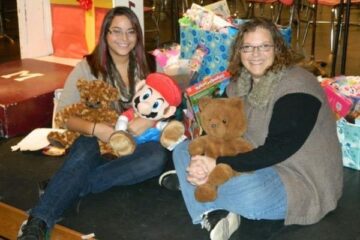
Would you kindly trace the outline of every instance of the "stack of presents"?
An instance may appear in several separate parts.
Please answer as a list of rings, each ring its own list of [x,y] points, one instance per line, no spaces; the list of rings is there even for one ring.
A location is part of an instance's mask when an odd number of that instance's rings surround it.
[[[339,140],[341,144],[344,166],[359,170],[360,170],[360,76],[338,76],[333,78],[327,78],[321,79],[321,84],[327,96],[330,106],[336,115],[337,119],[337,131]]]
[[[180,43],[173,43],[151,51],[156,60],[157,72],[164,72],[177,80],[184,93],[183,105],[181,109],[180,116],[185,124],[187,137],[191,139],[198,136],[202,133],[198,116],[198,100],[205,96],[217,97],[222,95],[230,79],[230,74],[226,71],[230,55],[229,51],[234,41],[238,31],[238,27],[247,20],[232,18],[226,0],[222,0],[206,6],[193,4],[179,20],[180,32]],[[339,77],[322,79],[321,83],[327,96],[331,106],[338,117],[337,123],[339,140],[342,146],[344,165],[353,168],[360,170],[360,91],[360,77],[338,76]],[[23,129],[11,132],[10,128],[11,122],[19,121],[22,116],[26,116],[25,121],[31,119],[25,113],[32,108],[26,106],[21,115],[7,116],[10,107],[20,107],[18,103],[9,106],[8,99],[4,98],[2,92],[4,88],[0,86],[0,137],[9,137],[21,134],[32,129]],[[86,38],[79,40],[73,40],[69,38],[53,42],[57,49],[54,54],[64,55],[64,51],[73,53],[75,57],[88,51],[89,43],[85,44]],[[279,26],[279,29],[287,43],[291,44],[291,26]],[[98,28],[107,9],[100,8],[95,13],[95,30]],[[69,14],[60,14],[65,6],[58,6],[54,5],[52,10],[55,15],[67,16],[80,9],[67,9]],[[73,52],[69,49],[65,49],[65,46],[71,46],[72,41],[82,45],[75,48],[81,52]],[[54,29],[54,35],[64,36],[61,32],[70,28],[58,27]],[[62,80],[56,86],[52,86],[52,95],[56,88],[61,87]],[[5,83],[4,76],[0,76],[0,84]],[[17,86],[26,83],[18,80]],[[58,26],[70,24],[63,21]],[[47,102],[51,101],[51,96],[47,95]],[[66,75],[71,70],[67,69],[63,74]],[[71,41],[67,44],[61,45],[64,41]],[[50,120],[50,112],[45,112]],[[10,69],[6,77],[11,75]],[[27,85],[31,85],[31,81],[27,81]],[[57,18],[65,20],[67,17]],[[29,128],[40,127],[34,125]],[[64,75],[59,77],[65,79]],[[35,114],[45,114],[39,112]],[[95,35],[99,34],[96,30]]]

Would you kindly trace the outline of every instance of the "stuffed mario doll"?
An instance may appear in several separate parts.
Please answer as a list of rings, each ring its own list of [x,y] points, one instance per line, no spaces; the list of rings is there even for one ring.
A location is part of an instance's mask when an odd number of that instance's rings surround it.
[[[122,156],[130,154],[135,150],[137,144],[139,144],[150,141],[159,141],[165,147],[171,150],[179,142],[184,139],[184,127],[182,123],[175,120],[165,121],[176,113],[176,107],[180,105],[182,98],[181,90],[177,83],[172,78],[165,74],[161,73],[150,73],[144,81],[140,81],[136,86],[136,91],[132,101],[132,107],[123,113],[118,119],[115,128],[115,132],[110,138],[109,142],[113,149],[114,149],[118,156]],[[146,130],[145,132],[138,136],[133,136],[126,131],[129,123],[136,118],[145,118],[154,121],[155,123],[154,127]]]

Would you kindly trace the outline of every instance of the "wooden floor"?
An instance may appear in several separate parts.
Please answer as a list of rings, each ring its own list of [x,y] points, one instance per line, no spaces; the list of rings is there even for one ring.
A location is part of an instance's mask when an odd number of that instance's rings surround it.
[[[25,212],[6,204],[0,202],[0,211],[1,215],[0,222],[0,232],[2,237],[9,239],[16,239],[18,230],[20,225],[29,217]],[[84,234],[77,232],[65,227],[58,225],[56,225],[51,235],[51,240],[64,240],[62,239],[71,240],[80,240]],[[90,237],[89,240],[96,240]]]
[[[181,196],[180,192],[171,192],[159,187],[155,178],[143,183],[130,186],[115,187],[103,193],[89,195],[82,200],[79,208],[74,206],[68,209],[59,224],[85,234],[94,233],[97,240],[133,240],[137,239],[152,240],[164,239],[179,240],[203,240],[208,239],[208,234],[198,226],[192,225]],[[243,218],[240,228],[230,240],[254,240],[360,240],[360,171],[344,168],[344,192],[337,209],[329,214],[319,223],[306,227],[296,226],[284,227],[281,222],[271,221],[251,221]],[[10,148],[21,140],[23,136],[8,139],[0,138],[0,201],[27,212],[38,200],[37,182],[50,178],[63,162],[64,157],[47,157],[38,152],[12,152]],[[6,31],[15,41],[14,45],[5,39],[0,39],[0,63],[20,58],[20,54],[16,20],[10,13],[6,15],[8,19]],[[360,75],[360,63],[359,59],[360,49],[359,41],[360,37],[360,27],[352,26],[350,28],[346,69],[346,75]],[[319,24],[316,37],[316,50],[315,59],[327,62],[330,54],[329,24]],[[171,28],[171,10],[167,7],[163,13],[160,22],[160,43],[175,41]],[[292,44],[298,52],[304,55],[305,61],[310,57],[310,48],[311,34],[309,34],[304,47],[298,46],[294,35]],[[328,20],[330,10],[324,7],[319,9],[319,20]],[[153,36],[147,34],[146,41],[146,48],[151,51],[154,47]],[[351,21],[360,21],[359,9],[352,9]],[[232,4],[233,0],[229,2],[232,12],[236,12]],[[237,9],[241,17],[244,13],[243,9]],[[4,215],[0,210],[0,217],[3,221]],[[8,4],[16,1],[3,1]],[[302,30],[305,24],[301,22]],[[283,21],[287,19],[284,14]]]

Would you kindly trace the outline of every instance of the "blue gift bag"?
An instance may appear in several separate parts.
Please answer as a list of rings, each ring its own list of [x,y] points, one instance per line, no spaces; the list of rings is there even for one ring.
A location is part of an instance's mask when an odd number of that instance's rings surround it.
[[[198,45],[201,44],[206,47],[208,51],[204,59],[201,67],[198,74],[196,81],[197,82],[201,81],[205,76],[209,76],[226,70],[228,64],[229,54],[229,50],[234,41],[236,36],[236,32],[231,35],[215,32],[202,30],[201,29],[188,26],[186,27],[180,27],[180,32],[181,58],[190,59],[194,53]]]
[[[337,121],[337,132],[342,151],[343,165],[355,169],[360,170],[360,123],[354,124],[348,122],[343,118]]]
[[[204,77],[216,74],[223,71],[227,69],[228,63],[230,56],[229,50],[230,50],[235,40],[238,30],[231,27],[228,34],[211,31],[207,31],[199,28],[195,26],[184,26],[180,25],[180,39],[181,53],[180,57],[186,59],[190,59],[193,55],[198,45],[200,44],[204,46],[208,49],[208,53],[203,60],[203,62],[196,79],[195,78],[195,82],[201,81]],[[282,27],[278,26],[287,43],[291,43],[291,35],[292,31],[290,26],[286,27]],[[239,25],[247,20],[238,19],[234,22]]]

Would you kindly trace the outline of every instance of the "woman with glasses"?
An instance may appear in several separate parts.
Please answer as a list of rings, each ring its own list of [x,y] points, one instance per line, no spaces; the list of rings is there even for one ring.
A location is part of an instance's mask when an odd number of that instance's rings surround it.
[[[232,80],[226,91],[227,97],[239,97],[244,100],[248,123],[248,127],[245,137],[255,147],[252,151],[234,156],[226,156],[213,159],[206,156],[188,156],[188,141],[175,147],[173,158],[183,197],[193,223],[200,224],[209,231],[211,240],[229,239],[240,225],[240,216],[250,219],[283,220],[285,225],[294,224],[306,225],[316,223],[329,212],[335,209],[342,192],[342,163],[339,143],[337,139],[335,119],[328,105],[327,100],[315,76],[303,69],[293,64],[293,53],[284,41],[276,26],[268,20],[258,18],[249,20],[241,26],[233,47],[228,69],[232,76]],[[247,172],[231,179],[219,187],[218,196],[214,201],[203,203],[197,202],[194,197],[194,187],[204,183],[212,169],[219,163],[226,163],[239,172]]]
[[[114,186],[135,184],[158,175],[162,172],[166,162],[168,152],[157,142],[149,142],[137,146],[135,152],[131,155],[112,160],[104,159],[100,154],[97,139],[107,142],[114,129],[106,124],[89,122],[75,117],[68,119],[67,128],[93,137],[79,137],[70,150],[62,167],[57,171],[48,184],[44,193],[35,207],[31,209],[29,218],[26,225],[21,228],[21,233],[18,239],[25,240],[45,239],[45,236],[68,207],[82,197],[90,193],[96,193],[104,191]],[[76,81],[81,78],[89,80],[101,79],[116,87],[121,95],[120,99],[113,107],[120,113],[130,107],[135,88],[135,84],[146,77],[149,72],[144,49],[142,32],[138,18],[133,11],[126,7],[115,7],[108,12],[104,18],[101,29],[98,43],[94,50],[81,61],[75,67],[68,77],[58,104],[57,111],[80,100],[79,92],[76,87]],[[144,119],[140,119],[136,121],[131,121],[128,131],[136,136],[149,127],[153,126],[154,122]]]

